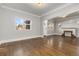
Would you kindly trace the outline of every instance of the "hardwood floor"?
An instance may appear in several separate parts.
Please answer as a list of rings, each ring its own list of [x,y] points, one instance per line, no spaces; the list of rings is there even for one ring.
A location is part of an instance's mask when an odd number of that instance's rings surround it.
[[[0,49],[1,47],[0,51],[0,55],[16,56],[79,56],[79,39],[77,38],[64,37],[60,36],[48,36],[50,37],[41,38],[37,38],[31,39],[20,41],[15,42],[7,43],[0,45]]]

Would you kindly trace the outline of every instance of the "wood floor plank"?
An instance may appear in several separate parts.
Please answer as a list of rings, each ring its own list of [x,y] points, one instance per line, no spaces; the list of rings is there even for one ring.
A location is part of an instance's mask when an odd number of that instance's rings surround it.
[[[10,56],[79,56],[79,39],[77,38],[66,37],[58,36],[47,36],[49,37],[39,38],[35,38],[28,40],[30,39],[26,40],[23,40],[14,42],[6,43],[0,45],[0,55],[1,55],[5,56],[3,55]]]

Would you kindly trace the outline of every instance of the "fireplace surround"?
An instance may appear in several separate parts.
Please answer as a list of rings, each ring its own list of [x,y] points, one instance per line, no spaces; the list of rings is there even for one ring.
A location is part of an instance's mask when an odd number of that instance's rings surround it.
[[[76,28],[63,28],[63,31],[62,36],[63,36],[66,37],[64,36],[72,37],[76,37]]]

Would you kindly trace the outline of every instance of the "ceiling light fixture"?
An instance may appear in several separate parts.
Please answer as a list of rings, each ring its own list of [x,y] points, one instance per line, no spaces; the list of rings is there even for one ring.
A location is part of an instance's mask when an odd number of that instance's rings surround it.
[[[43,4],[42,0],[38,0],[37,4],[39,7],[43,6]]]
[[[40,3],[37,3],[39,7],[42,6],[42,3],[38,2]]]
[[[39,9],[45,8],[46,4],[42,1],[44,0],[37,0],[37,2],[33,5],[37,8],[41,8]]]

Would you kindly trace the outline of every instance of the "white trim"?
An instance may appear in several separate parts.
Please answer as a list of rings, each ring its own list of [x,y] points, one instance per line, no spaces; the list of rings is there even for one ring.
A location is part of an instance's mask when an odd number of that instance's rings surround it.
[[[67,3],[67,4],[62,5],[59,7],[53,10],[43,14],[40,16],[37,15],[32,13],[23,11],[18,9],[16,9],[3,5],[1,5],[1,7],[9,10],[18,12],[22,13],[26,13],[32,15],[32,16],[41,17],[48,15],[51,13],[52,13],[61,9],[66,7],[67,6],[71,5],[71,3]]]
[[[34,36],[28,37],[24,37],[13,39],[4,40],[0,41],[0,44],[11,42],[13,42],[17,41],[30,39],[35,38],[41,37],[42,38],[44,36],[40,35],[38,36]]]
[[[53,10],[46,13],[41,16],[41,17],[46,16],[52,13],[57,11],[70,5],[72,4],[70,3],[66,3],[68,4],[65,4]]]
[[[47,34],[47,36],[50,36],[55,34]]]
[[[54,35],[62,35],[62,33],[61,33],[57,32],[59,33],[54,33]]]
[[[1,7],[9,10],[14,11],[21,13],[28,14],[33,16],[40,17],[40,16],[33,14],[29,12],[21,11],[23,10],[16,9],[9,7],[2,5],[1,6]]]
[[[58,34],[46,34],[48,35],[43,35],[43,37],[46,36],[56,35],[60,35]]]

